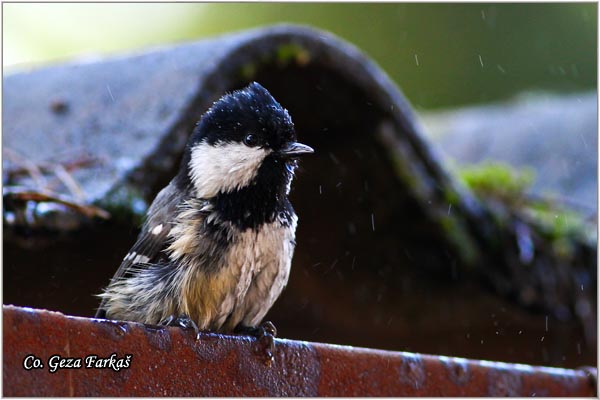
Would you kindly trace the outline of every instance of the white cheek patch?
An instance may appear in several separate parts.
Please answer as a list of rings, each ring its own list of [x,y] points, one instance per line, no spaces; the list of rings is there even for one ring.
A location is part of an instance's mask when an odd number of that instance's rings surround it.
[[[213,145],[203,142],[193,147],[191,151],[190,170],[190,176],[195,187],[197,196],[201,198],[212,198],[220,192],[225,193],[248,185],[256,175],[261,163],[271,150],[249,147],[240,143],[218,143]]]

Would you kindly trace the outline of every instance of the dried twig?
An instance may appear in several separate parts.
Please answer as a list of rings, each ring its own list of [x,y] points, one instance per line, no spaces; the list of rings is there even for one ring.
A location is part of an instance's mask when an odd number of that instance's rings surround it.
[[[22,201],[53,202],[64,205],[89,218],[96,217],[104,219],[110,219],[110,213],[98,207],[79,203],[59,194],[46,191],[37,191],[25,188],[12,186],[3,188],[3,195],[6,200],[8,198]]]
[[[15,151],[5,147],[3,150],[3,155],[5,156],[13,162],[21,167],[21,170],[29,174],[36,183],[40,188],[45,188],[47,184],[47,181],[43,175],[38,165],[21,155]]]

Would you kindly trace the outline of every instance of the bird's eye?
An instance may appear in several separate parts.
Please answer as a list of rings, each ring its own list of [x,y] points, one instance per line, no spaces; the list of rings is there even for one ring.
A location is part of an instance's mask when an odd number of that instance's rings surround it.
[[[250,147],[253,147],[258,145],[259,141],[257,135],[253,134],[247,134],[244,138],[243,140],[244,144]]]

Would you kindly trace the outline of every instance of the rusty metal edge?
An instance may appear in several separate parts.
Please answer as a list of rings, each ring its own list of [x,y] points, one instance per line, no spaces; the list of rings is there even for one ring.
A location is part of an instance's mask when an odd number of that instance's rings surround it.
[[[260,342],[253,338],[205,333],[196,342],[193,332],[177,328],[149,326],[131,322],[102,320],[70,316],[45,310],[3,305],[3,396],[282,396],[579,396],[596,396],[595,379],[598,369],[574,370],[398,352],[280,339],[276,340],[275,360],[268,364]],[[91,354],[109,358],[113,352],[118,359],[133,354],[129,367],[115,371],[111,368],[95,369],[82,367],[77,369],[63,368],[51,374],[49,359],[56,355],[84,360]],[[43,361],[44,369],[24,370],[24,359],[31,354]]]

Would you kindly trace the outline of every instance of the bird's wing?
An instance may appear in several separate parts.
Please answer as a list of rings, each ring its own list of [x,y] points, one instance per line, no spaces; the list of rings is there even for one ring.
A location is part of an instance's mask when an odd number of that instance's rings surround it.
[[[135,243],[123,260],[120,266],[111,280],[111,284],[133,271],[133,268],[139,268],[146,264],[152,264],[157,263],[167,256],[163,250],[168,246],[169,234],[178,211],[178,207],[182,200],[176,187],[171,183],[160,191],[148,211],[147,218]],[[96,318],[105,318],[105,313],[104,306],[106,301],[103,299],[96,314]]]

